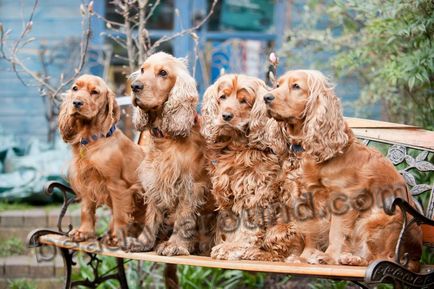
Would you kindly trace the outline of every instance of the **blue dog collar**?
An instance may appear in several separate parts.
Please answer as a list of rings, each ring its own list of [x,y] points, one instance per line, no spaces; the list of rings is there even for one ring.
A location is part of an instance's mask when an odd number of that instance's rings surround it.
[[[101,133],[99,134],[95,134],[90,137],[90,139],[88,138],[83,138],[80,140],[80,144],[82,145],[86,145],[93,141],[97,141],[100,138],[107,138],[112,136],[116,129],[116,124],[113,124],[113,125],[105,135]]]

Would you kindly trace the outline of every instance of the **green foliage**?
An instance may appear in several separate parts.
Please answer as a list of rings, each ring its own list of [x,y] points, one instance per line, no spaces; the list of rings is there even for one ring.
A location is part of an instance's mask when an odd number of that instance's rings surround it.
[[[288,37],[290,41],[283,47],[283,53],[287,55],[290,66],[306,67],[307,60],[319,59],[318,63],[310,63],[314,67],[327,71],[333,71],[338,78],[356,77],[361,85],[361,95],[355,107],[366,113],[368,105],[382,103],[384,116],[389,120],[419,125],[434,130],[434,2],[430,0],[417,0],[413,1],[403,0],[390,1],[370,0],[363,1],[353,0],[339,0],[329,1],[310,0],[303,6],[301,25],[290,31]],[[330,54],[332,59],[324,59],[324,54]]]
[[[426,264],[433,265],[434,263],[434,249],[430,247],[424,247],[422,252],[421,261],[422,264]]]
[[[20,255],[24,253],[25,251],[25,246],[22,241],[18,238],[16,237],[12,237],[12,238],[0,241],[0,257],[5,257],[9,256]]]
[[[310,283],[309,286],[311,289],[321,289],[325,288],[334,289],[345,289],[349,283],[348,281],[336,281],[324,279],[317,279],[315,283],[314,281],[311,285]]]
[[[242,271],[218,269],[213,269],[200,267],[186,266],[179,266],[180,284],[180,288],[191,289],[225,289],[248,288],[264,288],[265,273],[251,273]]]
[[[11,210],[26,210],[28,209],[33,208],[35,207],[31,205],[26,203],[11,203],[3,201],[0,201],[0,212]]]
[[[9,280],[8,284],[8,288],[11,289],[37,289],[37,287],[31,280],[21,279],[15,279],[13,280]]]

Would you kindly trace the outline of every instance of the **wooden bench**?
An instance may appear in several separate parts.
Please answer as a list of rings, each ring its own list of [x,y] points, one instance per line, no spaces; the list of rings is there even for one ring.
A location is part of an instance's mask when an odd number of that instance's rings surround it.
[[[61,190],[64,196],[64,202],[58,222],[58,231],[46,229],[37,229],[31,232],[28,237],[28,245],[32,248],[44,246],[54,246],[60,249],[65,265],[65,288],[70,288],[79,284],[94,288],[108,279],[118,279],[121,288],[128,288],[124,270],[124,260],[132,259],[171,264],[178,264],[235,270],[277,273],[333,279],[348,280],[363,288],[380,283],[392,283],[400,288],[406,287],[417,288],[434,288],[434,265],[423,265],[420,273],[416,274],[407,270],[404,264],[382,260],[378,260],[366,267],[334,265],[323,265],[293,264],[274,262],[244,261],[223,261],[195,255],[171,257],[157,255],[153,252],[143,253],[128,253],[103,246],[96,242],[72,243],[66,235],[73,228],[70,224],[65,232],[62,226],[62,220],[68,207],[74,200],[74,192],[67,186],[57,183],[48,183],[45,191],[50,194],[56,189]],[[412,208],[403,199],[395,199],[385,210],[392,213],[397,205],[404,212],[409,213],[412,217],[405,220],[402,230],[405,230],[410,223],[416,222],[422,226],[425,246],[434,247],[434,186],[427,175],[434,172],[434,132],[426,131],[413,126],[353,118],[346,118],[358,138],[367,145],[374,146],[387,155],[404,176],[413,195],[419,205],[419,211]],[[71,281],[71,276],[73,261],[73,255],[78,251],[85,252],[91,256],[91,261],[98,261],[98,255],[103,255],[116,257],[117,263],[116,272],[104,275],[98,274],[98,270],[94,270],[95,276],[94,280]],[[138,143],[145,141],[141,136]],[[427,180],[421,183],[417,180]],[[400,241],[397,245],[398,252]]]

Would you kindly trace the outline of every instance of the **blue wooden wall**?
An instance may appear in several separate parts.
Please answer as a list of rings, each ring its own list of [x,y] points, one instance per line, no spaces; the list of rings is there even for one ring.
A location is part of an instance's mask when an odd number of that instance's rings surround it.
[[[44,108],[39,92],[38,87],[26,87],[18,80],[14,72],[10,70],[10,65],[4,61],[0,60],[0,126],[5,134],[14,134],[20,141],[27,142],[28,138],[35,137],[45,141],[47,134],[47,124],[44,115]],[[80,37],[81,33],[81,16],[79,8],[81,0],[41,0],[35,14],[31,36],[36,37],[37,41],[28,46],[28,49],[23,50],[22,59],[33,69],[39,69],[38,64],[37,57],[34,49],[39,47],[41,43],[47,45],[59,43],[70,37]],[[21,33],[23,26],[22,14],[27,19],[31,10],[34,0],[0,0],[0,22],[2,22],[5,30],[12,29],[11,40],[16,39]],[[29,83],[35,83],[29,79]]]

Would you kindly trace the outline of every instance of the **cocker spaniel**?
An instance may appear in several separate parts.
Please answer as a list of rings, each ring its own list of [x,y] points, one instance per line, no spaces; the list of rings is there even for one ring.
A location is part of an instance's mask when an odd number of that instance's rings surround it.
[[[212,248],[211,257],[219,259],[282,260],[286,256],[290,255],[294,249],[291,245],[296,237],[292,224],[277,222],[279,216],[273,208],[280,202],[279,190],[278,186],[281,169],[281,158],[285,150],[285,140],[283,132],[277,122],[267,116],[265,104],[262,98],[268,89],[263,81],[251,76],[229,74],[221,77],[205,91],[202,110],[203,122],[202,132],[207,141],[209,165],[212,185],[212,191],[217,203],[219,215],[216,233],[216,246]]]
[[[383,209],[385,202],[389,202],[394,197],[400,197],[414,203],[403,178],[394,167],[381,153],[358,142],[343,118],[340,101],[335,94],[332,84],[321,72],[313,70],[297,70],[288,72],[278,80],[279,86],[263,97],[267,106],[269,115],[285,125],[290,137],[290,145],[300,147],[301,161],[301,181],[306,191],[313,193],[313,198],[317,197],[317,192],[328,192],[327,200],[329,205],[331,220],[328,238],[329,244],[325,252],[316,256],[316,262],[332,264],[357,265],[366,265],[377,259],[392,259],[395,255],[395,246],[398,240],[403,220],[400,212],[388,216]],[[414,223],[404,235],[403,251],[409,253],[409,270],[418,271],[422,245],[421,229]]]
[[[81,242],[95,237],[95,211],[98,206],[105,204],[111,208],[112,214],[109,231],[104,240],[110,245],[118,245],[127,232],[127,226],[135,221],[142,223],[145,209],[139,193],[141,189],[136,171],[144,155],[143,150],[124,135],[116,126],[120,116],[120,111],[115,99],[115,95],[101,78],[91,75],[81,75],[73,84],[62,104],[59,116],[58,123],[63,140],[72,146],[73,158],[68,170],[68,179],[77,196],[81,201],[81,224],[79,228],[71,231],[70,236],[73,241]]]
[[[214,211],[213,203],[209,193],[210,183],[204,155],[205,141],[200,133],[199,120],[196,110],[198,99],[198,94],[195,80],[190,76],[186,65],[183,60],[162,52],[150,56],[143,64],[138,72],[132,74],[132,101],[136,108],[134,122],[137,129],[146,132],[147,140],[145,146],[146,155],[138,170],[141,183],[144,190],[144,196],[147,206],[145,228],[136,241],[129,243],[130,251],[148,251],[156,248],[156,252],[161,255],[187,255],[197,250],[204,251],[208,248],[197,248],[198,244],[206,247],[207,242],[199,242],[198,230],[205,229],[200,227],[199,216]]]

